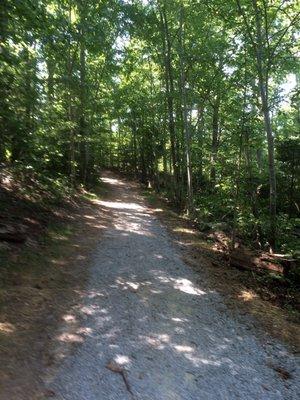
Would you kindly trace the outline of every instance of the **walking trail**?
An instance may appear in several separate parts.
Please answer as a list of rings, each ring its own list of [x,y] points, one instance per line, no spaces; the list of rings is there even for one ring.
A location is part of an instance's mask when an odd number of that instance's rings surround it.
[[[178,250],[165,229],[147,206],[134,185],[108,174],[103,178],[112,194],[110,201],[101,201],[101,207],[112,219],[112,225],[102,233],[90,267],[90,274],[79,311],[81,322],[81,332],[85,339],[72,354],[65,358],[55,376],[48,384],[54,399],[81,400],[140,400],[279,399],[300,399],[298,376],[299,368],[294,357],[280,344],[270,339],[263,341],[245,324],[241,323],[224,304],[221,295],[209,288],[201,274],[195,272],[181,260]],[[279,365],[291,373],[292,379],[283,380],[274,369],[273,365]],[[70,323],[74,316],[69,315]]]

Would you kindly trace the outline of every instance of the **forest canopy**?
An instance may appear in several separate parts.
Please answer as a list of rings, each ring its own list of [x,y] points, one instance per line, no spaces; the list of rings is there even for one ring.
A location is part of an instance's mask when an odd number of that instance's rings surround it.
[[[1,0],[0,10],[0,166],[34,173],[53,185],[79,186],[92,184],[102,168],[114,168],[134,175],[163,194],[201,225],[216,222],[226,224],[233,236],[238,235],[256,246],[287,252],[296,250],[299,238],[300,176],[300,126],[299,3],[294,0],[212,0],[206,1],[186,0]]]

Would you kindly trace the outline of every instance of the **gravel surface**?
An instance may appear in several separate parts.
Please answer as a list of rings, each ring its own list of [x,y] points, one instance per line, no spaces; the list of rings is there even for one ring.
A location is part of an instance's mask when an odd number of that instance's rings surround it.
[[[49,385],[51,396],[57,399],[78,400],[135,400],[266,399],[299,399],[299,365],[294,357],[283,346],[267,337],[263,340],[257,336],[249,321],[244,323],[225,306],[220,295],[209,288],[201,274],[193,272],[180,258],[179,251],[164,228],[139,196],[133,184],[107,175],[104,179],[114,195],[112,200],[100,202],[105,212],[111,215],[113,224],[101,237],[90,268],[90,278],[79,308],[81,324],[78,334],[83,340],[74,353],[65,359]],[[279,372],[286,371],[291,374],[291,379],[283,379]],[[69,339],[76,341],[78,336],[69,335]]]

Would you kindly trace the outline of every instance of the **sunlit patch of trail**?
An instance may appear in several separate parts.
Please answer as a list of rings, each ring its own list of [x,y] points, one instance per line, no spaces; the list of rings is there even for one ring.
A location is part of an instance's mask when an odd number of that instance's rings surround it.
[[[65,317],[66,329],[55,339],[64,342],[69,341],[77,345],[77,351],[63,363],[55,378],[49,384],[60,399],[71,400],[127,399],[152,400],[247,399],[293,399],[295,393],[286,387],[266,363],[268,357],[292,358],[284,348],[263,347],[246,325],[239,322],[226,308],[220,295],[208,287],[201,273],[197,275],[182,262],[178,250],[172,243],[167,233],[130,184],[108,175],[103,179],[114,194],[114,199],[104,199],[99,202],[104,212],[111,216],[111,226],[105,229],[92,263],[90,277],[86,290],[82,292],[81,301]],[[73,320],[80,321],[80,326],[72,333]],[[269,388],[266,395],[266,381]]]

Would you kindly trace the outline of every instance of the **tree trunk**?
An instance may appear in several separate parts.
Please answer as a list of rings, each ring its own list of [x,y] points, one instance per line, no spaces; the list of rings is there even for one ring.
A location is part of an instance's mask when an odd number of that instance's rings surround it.
[[[84,43],[81,43],[80,50],[80,121],[79,121],[81,140],[81,176],[83,183],[86,183],[88,170],[88,148],[86,118],[86,70],[85,51],[85,47]]]
[[[213,107],[212,128],[212,133],[211,154],[211,162],[210,179],[213,190],[216,184],[216,163],[219,144],[219,119],[220,99],[220,95],[218,94],[215,100]]]
[[[48,77],[47,78],[47,91],[48,101],[52,106],[53,101],[54,91],[54,66],[55,68],[54,60],[53,60],[50,55],[49,58],[46,60]]]
[[[135,117],[133,113],[132,114],[132,128],[133,146],[133,154],[134,172],[136,178],[138,175],[138,163],[137,138],[137,125]]]
[[[81,163],[80,167],[81,173],[81,181],[85,184],[87,180],[88,168],[88,148],[86,114],[86,110],[87,106],[86,103],[87,99],[86,86],[86,54],[85,31],[86,18],[85,11],[86,6],[83,1],[80,1],[80,44],[79,42],[80,50],[80,96],[79,94],[80,102],[80,117],[79,121],[80,139],[80,145]]]
[[[68,119],[70,124],[69,137],[69,173],[70,177],[71,185],[75,185],[75,177],[76,173],[75,166],[75,134],[73,124],[73,119],[72,88],[72,68],[71,45],[71,40],[69,37],[68,50],[67,70],[68,100]],[[72,6],[70,0],[69,5],[69,9],[68,22],[71,27]]]
[[[252,0],[254,10],[255,14],[256,34],[257,45],[256,50],[256,56],[259,86],[265,130],[266,132],[268,147],[268,158],[269,180],[270,194],[269,198],[270,220],[270,225],[269,242],[272,251],[276,245],[276,196],[277,198],[276,185],[275,158],[274,153],[274,139],[272,129],[268,93],[268,74],[264,65],[263,58],[263,39],[261,21],[257,0]]]
[[[198,105],[197,116],[198,121],[197,126],[197,131],[198,151],[199,156],[198,167],[198,175],[200,175],[197,180],[201,179],[202,181],[203,173],[203,145],[204,125],[204,110],[203,106]]]
[[[171,44],[169,32],[168,24],[165,7],[163,6],[160,10],[160,14],[162,27],[163,39],[163,53],[165,73],[165,80],[167,101],[168,111],[168,119],[170,139],[171,149],[171,158],[174,176],[174,190],[176,202],[179,204],[181,202],[180,179],[178,159],[176,148],[176,136],[174,116],[174,83],[172,65],[172,55]]]
[[[259,210],[257,202],[258,188],[254,181],[253,176],[252,162],[251,151],[249,144],[249,133],[246,128],[244,133],[245,139],[245,153],[246,169],[248,174],[249,184],[249,190],[250,194],[251,204],[252,213],[255,219],[256,225],[256,235],[259,246],[261,246],[263,237],[263,233],[261,227],[259,215]]]
[[[186,166],[187,182],[187,210],[188,214],[193,213],[193,197],[192,174],[191,160],[190,143],[190,127],[188,121],[188,112],[187,101],[186,82],[185,62],[184,51],[184,8],[182,3],[180,11],[180,28],[179,32],[180,50],[180,73],[181,95],[181,108],[182,113],[184,137],[185,149]]]

